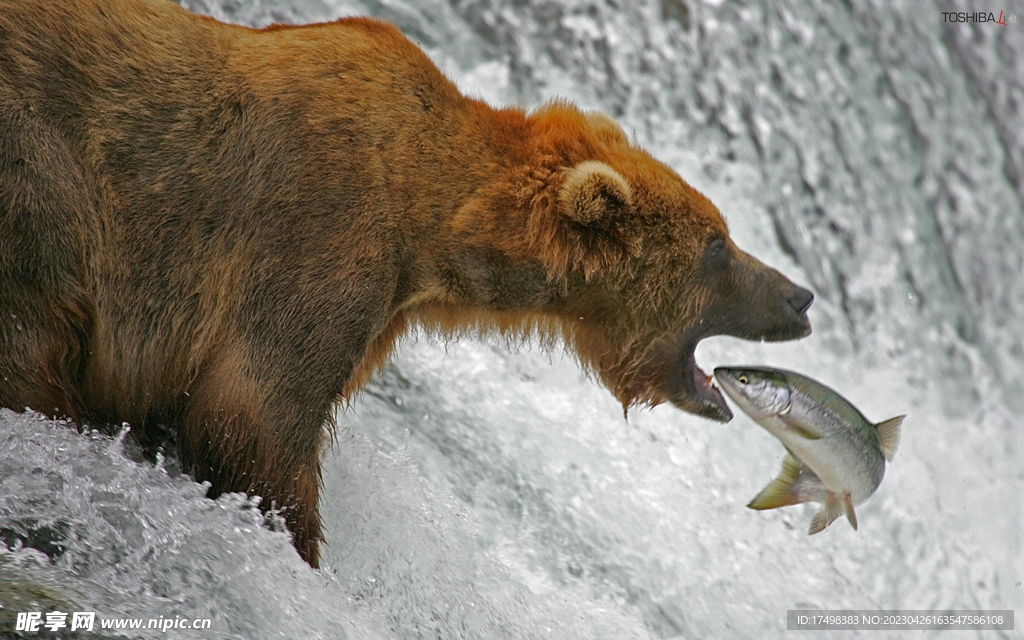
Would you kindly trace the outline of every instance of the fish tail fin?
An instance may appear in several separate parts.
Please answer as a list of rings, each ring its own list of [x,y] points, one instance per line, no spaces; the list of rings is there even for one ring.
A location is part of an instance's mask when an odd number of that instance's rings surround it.
[[[887,462],[891,461],[894,455],[899,442],[901,425],[906,416],[901,415],[879,423],[876,426],[880,440],[883,454]]]
[[[832,492],[828,492],[823,507],[812,517],[808,534],[813,535],[822,531],[841,515],[843,511],[842,502],[838,496]]]
[[[843,509],[847,518],[854,530],[858,530],[858,524],[851,495],[848,491],[843,497],[842,502]]]
[[[747,506],[752,509],[759,510],[772,509],[795,504],[802,502],[796,490],[796,484],[801,469],[802,463],[790,453],[785,459],[780,474],[767,485],[760,492]]]

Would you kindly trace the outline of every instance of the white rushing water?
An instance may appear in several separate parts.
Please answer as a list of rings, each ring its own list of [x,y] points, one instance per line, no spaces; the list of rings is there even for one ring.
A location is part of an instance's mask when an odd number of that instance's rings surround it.
[[[0,411],[0,535],[0,622],[16,610],[95,610],[102,616],[211,618],[208,632],[143,632],[141,637],[284,638],[782,638],[788,609],[1024,609],[1024,420],[1024,10],[982,2],[734,2],[683,0],[181,0],[187,8],[255,26],[372,13],[397,23],[465,90],[497,103],[535,106],[557,95],[612,114],[646,147],[719,204],[739,245],[816,291],[812,335],[803,341],[767,345],[713,337],[697,349],[700,365],[759,363],[799,370],[838,389],[875,421],[907,412],[900,448],[878,493],[859,509],[859,532],[840,520],[820,536],[805,535],[813,505],[757,513],[743,506],[778,472],[784,448],[742,414],[723,426],[665,407],[623,414],[616,400],[567,358],[499,340],[442,343],[414,334],[350,408],[338,410],[339,435],[326,457],[322,506],[327,528],[324,569],[314,573],[296,557],[285,534],[264,526],[253,503],[236,494],[208,501],[201,486],[126,454],[122,442],[31,416]],[[996,11],[1018,14],[1016,24],[944,24],[942,10]],[[846,632],[851,637],[900,637],[896,632]],[[991,630],[957,637],[1012,637]]]

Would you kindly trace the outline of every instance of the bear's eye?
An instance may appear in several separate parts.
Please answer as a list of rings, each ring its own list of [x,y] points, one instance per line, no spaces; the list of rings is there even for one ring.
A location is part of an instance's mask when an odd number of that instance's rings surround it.
[[[709,242],[705,251],[705,259],[709,265],[724,266],[724,258],[727,254],[725,240],[721,238],[716,237]]]

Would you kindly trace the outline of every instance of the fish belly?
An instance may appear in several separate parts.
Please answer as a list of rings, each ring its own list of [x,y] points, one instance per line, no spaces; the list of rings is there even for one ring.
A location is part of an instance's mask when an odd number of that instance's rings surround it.
[[[815,473],[829,492],[841,496],[849,492],[854,502],[865,499],[874,491],[873,487],[868,490],[868,483],[860,466],[854,463],[835,449],[834,443],[829,443],[827,437],[819,440],[789,445],[794,454],[803,461],[805,465]]]

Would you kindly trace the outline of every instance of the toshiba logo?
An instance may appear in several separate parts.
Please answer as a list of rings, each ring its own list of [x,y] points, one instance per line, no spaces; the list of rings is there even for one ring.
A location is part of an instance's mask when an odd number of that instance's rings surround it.
[[[998,16],[992,12],[942,12],[943,21],[949,23],[990,23],[1003,26],[1007,26],[1017,22],[1017,15],[1007,15],[1003,10],[999,10]]]

